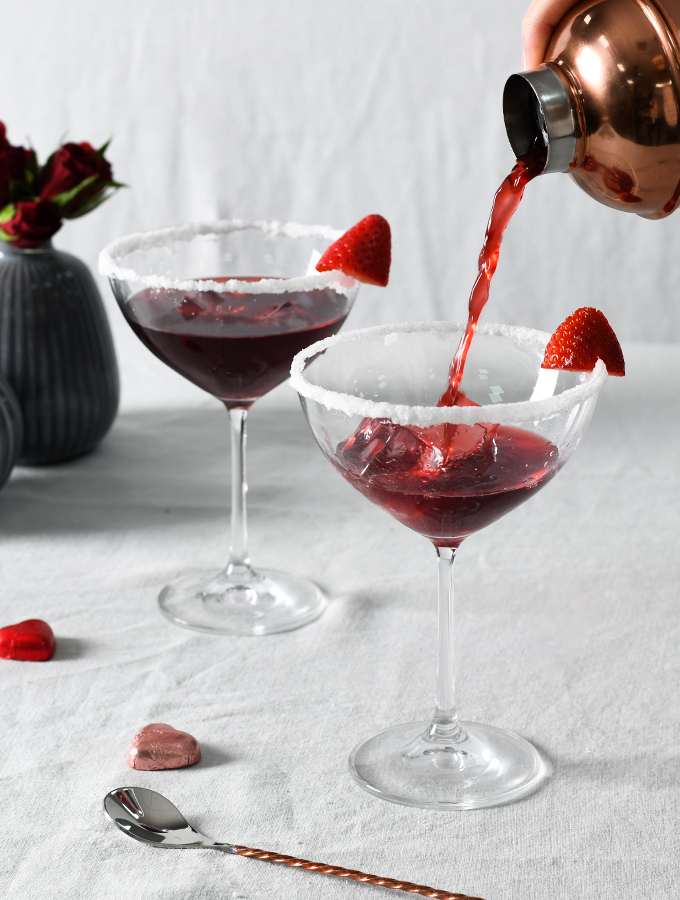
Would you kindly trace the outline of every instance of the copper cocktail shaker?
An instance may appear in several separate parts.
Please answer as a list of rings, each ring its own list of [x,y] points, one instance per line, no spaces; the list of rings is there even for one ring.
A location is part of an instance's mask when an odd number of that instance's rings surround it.
[[[543,64],[536,69],[512,75],[506,83],[503,100],[506,131],[516,156],[526,154],[541,132],[547,147],[546,172],[568,172],[585,192],[606,205],[650,218],[662,218],[674,211],[680,200],[680,0],[587,0],[572,9],[555,30]]]

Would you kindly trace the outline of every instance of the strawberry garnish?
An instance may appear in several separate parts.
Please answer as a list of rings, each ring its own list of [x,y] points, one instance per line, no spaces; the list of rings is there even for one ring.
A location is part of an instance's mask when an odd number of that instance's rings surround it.
[[[594,308],[584,307],[576,311],[559,326],[548,342],[541,368],[577,371],[591,371],[598,359],[602,359],[610,375],[622,377],[625,373],[625,365],[622,350],[614,332],[603,313]]]
[[[324,252],[316,266],[317,271],[338,270],[363,282],[380,286],[387,286],[391,259],[391,235],[389,223],[381,215],[368,215],[347,231]]]

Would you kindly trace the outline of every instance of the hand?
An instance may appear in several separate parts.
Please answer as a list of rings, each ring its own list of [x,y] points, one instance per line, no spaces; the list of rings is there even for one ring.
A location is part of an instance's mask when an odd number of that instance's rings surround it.
[[[575,6],[578,0],[533,0],[524,18],[522,26],[522,33],[523,53],[522,66],[523,70],[535,68],[543,62],[549,42],[555,28],[570,9]]]

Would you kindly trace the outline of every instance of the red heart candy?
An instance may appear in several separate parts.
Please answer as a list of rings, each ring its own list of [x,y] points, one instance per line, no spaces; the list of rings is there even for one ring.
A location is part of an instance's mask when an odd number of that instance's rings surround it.
[[[134,769],[143,770],[158,770],[178,768],[192,765],[200,761],[201,755],[199,743],[192,735],[162,723],[154,723],[144,727],[134,736],[129,753],[129,766]]]
[[[4,627],[0,629],[0,658],[30,661],[45,661],[51,659],[56,649],[56,642],[54,634],[50,626],[45,621],[38,619],[28,619],[17,624]]]

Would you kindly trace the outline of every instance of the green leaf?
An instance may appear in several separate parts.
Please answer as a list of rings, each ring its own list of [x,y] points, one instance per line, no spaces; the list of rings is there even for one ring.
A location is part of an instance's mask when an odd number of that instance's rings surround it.
[[[69,190],[61,193],[52,198],[51,201],[52,202],[61,209],[68,205],[87,187],[97,180],[98,176],[96,174],[90,176],[83,180],[80,184]]]
[[[12,203],[5,206],[0,212],[0,225],[7,221],[11,220],[14,216],[16,212],[16,205]]]
[[[100,193],[95,195],[87,201],[75,211],[63,216],[64,219],[73,219],[78,218],[90,212],[107,200],[114,194],[118,187],[117,185],[115,186],[106,185]]]
[[[10,243],[18,239],[16,236],[12,236],[6,233],[2,227],[3,223],[12,219],[16,210],[15,204],[7,204],[0,212],[0,239],[6,242]]]

